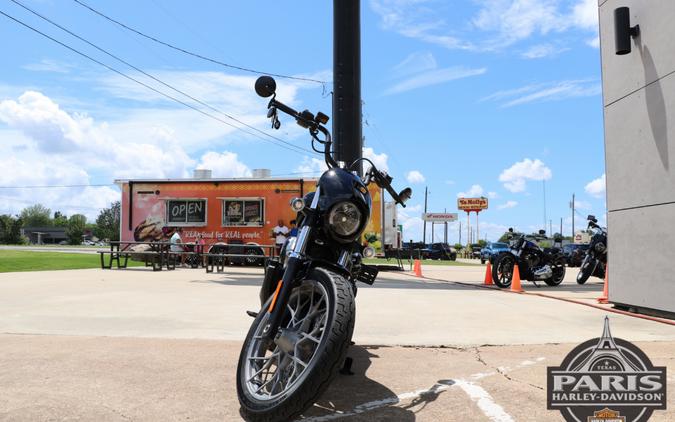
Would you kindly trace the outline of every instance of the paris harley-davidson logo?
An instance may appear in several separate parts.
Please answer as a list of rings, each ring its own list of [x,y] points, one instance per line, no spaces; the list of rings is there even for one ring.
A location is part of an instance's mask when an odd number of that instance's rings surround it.
[[[585,342],[573,349],[565,358],[560,367],[547,367],[547,408],[560,411],[567,422],[643,422],[648,420],[654,411],[666,409],[666,367],[654,367],[649,358],[635,345],[619,338],[613,338],[610,332],[609,321],[606,317],[602,336]]]

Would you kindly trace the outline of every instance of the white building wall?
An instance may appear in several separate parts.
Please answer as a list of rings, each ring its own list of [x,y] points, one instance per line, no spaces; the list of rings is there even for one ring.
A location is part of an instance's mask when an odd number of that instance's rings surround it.
[[[606,159],[609,244],[609,298],[611,302],[675,313],[675,0],[600,0],[600,32],[602,63]],[[625,55],[616,55],[614,39],[614,9],[625,6],[630,8],[631,25],[639,24],[640,36],[633,38],[632,53]]]

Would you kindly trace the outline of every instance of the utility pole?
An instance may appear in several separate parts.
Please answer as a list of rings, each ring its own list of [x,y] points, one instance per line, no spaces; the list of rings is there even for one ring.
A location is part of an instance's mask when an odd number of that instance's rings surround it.
[[[575,194],[573,193],[571,205],[572,211],[572,237],[574,241],[575,231]]]
[[[544,221],[544,225],[543,229],[545,230],[546,226],[547,215],[546,208],[546,195],[545,180],[542,180],[543,184],[543,205]]]
[[[362,157],[362,114],[361,91],[361,56],[360,33],[360,0],[333,0],[333,106],[332,113],[333,121],[332,132],[335,150],[335,159],[349,164],[355,160]],[[360,162],[356,169],[362,175],[362,166]]]
[[[448,223],[446,220],[444,223],[444,243],[448,244]],[[444,213],[447,213],[447,208],[444,208]]]
[[[427,212],[427,203],[428,191],[428,187],[425,187],[425,191],[424,210],[425,215]],[[423,243],[426,244],[426,220],[424,220],[423,223]]]
[[[462,244],[462,223],[463,222],[459,221],[459,227],[458,238],[458,242],[461,246]]]

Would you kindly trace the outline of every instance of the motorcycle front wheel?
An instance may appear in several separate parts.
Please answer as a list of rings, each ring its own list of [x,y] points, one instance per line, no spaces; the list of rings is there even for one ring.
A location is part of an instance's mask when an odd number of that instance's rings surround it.
[[[268,309],[270,298],[252,324],[242,348],[237,369],[237,388],[242,418],[252,422],[272,422],[293,420],[316,401],[337,374],[344,360],[352,336],[355,318],[355,306],[352,286],[344,277],[324,269],[316,268],[292,292],[280,328],[280,334],[273,340],[266,340],[263,331],[269,317]]]
[[[516,264],[515,257],[508,252],[497,257],[492,267],[492,275],[493,281],[499,288],[509,288],[512,281],[514,268]]]
[[[577,276],[576,280],[578,284],[584,284],[588,280],[591,275],[593,271],[593,260],[586,257],[580,266],[579,272]]]

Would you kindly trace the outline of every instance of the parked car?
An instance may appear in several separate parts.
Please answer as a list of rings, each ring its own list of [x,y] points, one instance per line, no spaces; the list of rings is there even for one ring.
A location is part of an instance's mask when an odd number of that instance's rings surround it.
[[[482,246],[478,243],[473,243],[475,244],[471,244],[471,258],[478,259],[480,259],[481,255]]]
[[[427,245],[426,250],[426,259],[445,260],[450,260],[454,261],[457,257],[457,253],[449,244],[441,242],[442,243],[432,243]]]
[[[585,253],[589,246],[588,244],[568,244],[563,246],[562,251],[566,258],[567,266],[572,267],[576,267],[580,266],[585,256]]]
[[[500,253],[508,251],[509,247],[507,243],[499,242],[488,242],[486,246],[480,251],[480,255],[481,263],[484,264],[487,260],[491,263],[495,262],[494,261],[494,257]]]
[[[408,258],[412,256],[413,259],[417,259],[419,258],[424,259],[428,259],[430,252],[429,248],[424,243],[420,242],[403,242],[402,244],[400,257],[404,258]]]

